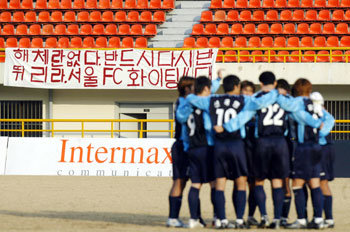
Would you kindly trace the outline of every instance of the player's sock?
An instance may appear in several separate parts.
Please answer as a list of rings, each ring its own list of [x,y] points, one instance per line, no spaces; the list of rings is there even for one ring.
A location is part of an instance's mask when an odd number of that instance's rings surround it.
[[[282,214],[283,204],[284,196],[284,192],[282,188],[273,188],[273,195],[274,213],[274,219],[280,219]]]
[[[332,195],[324,195],[324,207],[325,215],[326,219],[333,219],[332,210]]]
[[[234,192],[233,199],[235,211],[237,219],[243,219],[243,215],[245,210],[246,200],[246,191],[236,190]]]
[[[249,208],[249,212],[248,216],[250,217],[253,217],[255,212],[256,206],[257,206],[256,201],[254,195],[254,190],[250,191],[249,190],[248,203]]]
[[[305,218],[308,218],[307,208],[308,196],[309,196],[306,184],[304,184],[303,189],[304,194],[305,198]]]
[[[291,201],[291,197],[289,196],[285,196],[283,204],[282,215],[283,218],[288,218],[289,213],[290,209]]]
[[[199,218],[198,214],[199,196],[199,189],[191,187],[188,196],[188,200],[190,211],[191,219],[197,219]]]
[[[224,191],[220,191],[216,190],[215,193],[215,197],[216,211],[217,217],[221,220],[226,219],[225,210],[225,200]]]
[[[201,216],[201,202],[199,198],[198,199],[198,209],[197,207],[198,211],[197,209],[198,218],[202,217]]]
[[[179,213],[181,206],[182,200],[182,196],[176,197],[169,196],[169,218],[177,218],[179,217]]]
[[[257,205],[258,205],[260,212],[262,216],[267,215],[266,210],[266,196],[264,191],[263,186],[255,186],[254,191],[254,193]]]
[[[211,202],[213,206],[213,210],[214,212],[213,213],[215,218],[216,216],[216,212],[215,197],[215,190],[216,192],[215,188],[216,187],[212,188],[211,189]]]
[[[293,189],[294,194],[295,198],[295,205],[297,213],[298,219],[305,219],[306,217],[305,211],[306,213],[305,206],[305,196],[304,192],[302,188],[298,189]]]
[[[322,217],[323,203],[323,197],[322,192],[320,188],[320,187],[312,189],[311,190],[311,194],[312,202],[314,210],[314,217],[316,218],[320,218]]]

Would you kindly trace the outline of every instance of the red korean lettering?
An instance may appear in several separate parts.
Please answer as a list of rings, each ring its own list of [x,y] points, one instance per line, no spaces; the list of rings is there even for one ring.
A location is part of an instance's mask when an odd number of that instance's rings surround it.
[[[93,67],[89,66],[85,68],[84,73],[85,74],[84,77],[84,87],[97,87],[98,85],[98,80],[96,75],[94,75],[94,71]]]
[[[99,50],[87,50],[83,51],[84,53],[84,64],[87,65],[97,65],[95,66],[99,65],[99,61],[100,57],[99,54]]]
[[[54,50],[56,49],[52,50],[51,55],[51,66],[54,67],[63,67],[63,58],[65,58],[64,51],[64,50],[60,49],[62,50]]]
[[[113,68],[105,67],[103,70],[103,85],[105,85],[107,80],[107,78],[112,78],[114,83],[117,85],[119,85],[123,82],[121,81],[123,80],[117,81],[117,71],[124,71],[120,68]]]
[[[15,58],[18,60],[21,60],[25,62],[28,62],[28,49],[17,49],[13,50]]]
[[[45,64],[46,65],[48,64],[49,56],[49,54],[48,49],[36,49],[31,51],[34,56],[35,54],[35,56],[33,60],[35,62],[41,62]]]
[[[47,81],[47,67],[32,67],[31,78],[31,82],[44,83],[48,82]],[[34,70],[38,70],[38,72],[34,72]]]
[[[104,55],[105,61],[104,65],[107,66],[116,66],[118,56],[118,52],[114,50],[115,51],[105,51]]]
[[[14,65],[12,69],[13,70],[12,73],[16,75],[16,76],[15,80],[17,81],[19,77],[21,81],[23,81],[24,73],[24,67],[19,65]]]
[[[172,89],[177,88],[178,76],[175,75],[176,69],[174,68],[172,69],[166,69],[165,72],[164,77],[165,75],[165,86],[170,89]]]
[[[63,68],[51,68],[51,74],[50,81],[53,83],[59,83],[64,81],[64,75],[65,77],[64,70]]]
[[[129,73],[129,78],[132,82],[131,84],[127,84],[127,86],[140,86],[140,84],[136,84],[136,80],[138,79],[140,70],[139,70],[132,68],[131,70],[127,70]]]
[[[134,66],[133,51],[133,49],[125,49],[121,51],[120,67],[121,66]],[[132,54],[127,54],[130,53]]]
[[[67,67],[73,67],[80,66],[80,57],[81,51],[79,50],[76,50],[68,52],[67,57],[69,60],[67,62]]]
[[[207,49],[209,50],[205,50],[205,52],[201,51],[202,50],[197,50],[196,53],[196,66],[207,65],[211,65],[212,63],[213,54],[213,50],[211,49]]]

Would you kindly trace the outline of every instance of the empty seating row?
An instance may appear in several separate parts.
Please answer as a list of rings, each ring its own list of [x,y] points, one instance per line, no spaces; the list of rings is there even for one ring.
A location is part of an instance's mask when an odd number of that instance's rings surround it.
[[[99,9],[161,9],[173,9],[175,0],[163,0],[163,2],[160,0],[136,0],[125,0],[125,4],[123,4],[123,0],[98,0],[100,1],[94,0],[77,0],[71,1],[73,0],[48,0],[36,0],[36,3],[34,5],[33,0],[10,0],[8,5],[6,0],[0,0],[0,9]]]
[[[341,7],[345,8],[350,7],[350,0],[328,0],[328,2],[325,0],[287,0],[262,0],[264,1],[258,0],[223,0],[225,1],[219,0],[212,0],[210,7],[212,9],[224,8],[228,9],[233,8],[336,8]]]
[[[108,24],[105,28],[105,26],[101,24],[97,24],[93,26],[90,24],[84,24],[80,26],[80,28],[78,24],[71,24],[67,26],[64,24],[59,24],[54,27],[53,25],[47,24],[42,27],[38,24],[34,24],[29,27],[25,24],[21,24],[16,27],[16,32],[14,25],[8,24],[3,26],[3,31],[2,29],[1,35],[11,36],[14,35],[33,35],[31,36],[40,35],[138,35],[153,36],[157,34],[157,29],[155,24],[147,24],[143,30],[142,24],[135,24],[130,26],[129,24],[123,24],[118,27],[114,24]]]
[[[165,22],[165,12],[161,11],[157,11],[153,13],[153,16],[151,11],[142,11],[140,15],[138,11],[131,11],[127,13],[124,11],[119,11],[114,14],[112,11],[106,11],[102,12],[98,11],[94,11],[90,13],[86,11],[82,11],[76,14],[74,11],[67,11],[63,15],[61,11],[53,11],[50,16],[50,12],[46,11],[41,11],[37,17],[37,13],[33,11],[29,11],[25,13],[20,11],[12,13],[7,11],[5,11],[0,14],[0,22],[30,22],[28,23],[35,22],[95,22]]]
[[[63,37],[58,39],[54,37],[48,37],[45,41],[41,38],[34,38],[31,40],[28,38],[23,38],[19,39],[19,41],[15,38],[8,38],[5,43],[4,39],[0,37],[0,48],[9,47],[32,48],[108,48],[143,48],[147,48],[147,39],[143,37],[136,38],[135,40],[130,37],[124,37],[121,42],[119,37],[112,37],[108,41],[106,37],[100,37],[96,38],[96,40],[92,37],[86,37],[83,39],[80,37],[74,37],[70,39],[66,37]]]
[[[329,10],[322,10],[318,11],[314,10],[306,10],[308,11],[300,10],[293,10],[295,11],[288,10],[284,10],[279,13],[278,11],[274,10],[269,10],[265,12],[261,10],[252,11],[246,10],[239,12],[236,10],[231,10],[226,13],[224,10],[217,10],[213,16],[212,11],[203,11],[201,15],[201,22],[216,21],[332,21],[344,21],[342,20],[350,21],[350,10],[345,11],[341,10],[334,10],[333,12]]]
[[[349,28],[347,23],[341,23],[337,24],[329,23],[322,24],[318,23],[314,23],[310,25],[306,23],[298,23],[300,24],[288,23],[283,25],[279,23],[275,23],[271,25],[265,23],[256,25],[257,24],[249,23],[244,25],[239,23],[236,23],[231,26],[231,31],[229,24],[225,23],[221,23],[217,25],[211,23],[206,25],[200,24],[194,24],[191,35],[199,36],[204,35],[221,35],[233,34],[237,35],[244,34],[272,34],[276,35],[281,34],[287,34],[291,35],[296,34],[325,34],[329,35],[336,34],[349,34]]]
[[[207,47],[216,48],[222,47],[223,48],[247,48],[245,47],[251,48],[266,47],[264,48],[273,47],[277,48],[286,47],[350,47],[350,36],[343,36],[339,41],[339,38],[334,36],[328,38],[321,36],[317,37],[314,39],[311,37],[302,37],[300,40],[299,37],[289,37],[291,38],[279,37],[274,38],[270,37],[264,37],[261,39],[258,37],[252,37],[248,39],[242,36],[235,38],[229,37],[225,37],[221,39],[218,37],[212,37],[208,39],[207,37],[198,37],[200,38],[189,37],[185,39],[183,47],[188,48],[203,48]]]

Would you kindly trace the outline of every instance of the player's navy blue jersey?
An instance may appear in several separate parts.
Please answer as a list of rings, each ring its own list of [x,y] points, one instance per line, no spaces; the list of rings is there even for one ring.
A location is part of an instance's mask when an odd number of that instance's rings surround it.
[[[255,127],[256,123],[255,122],[255,118],[251,119],[245,126],[246,132],[246,139],[250,141],[253,141],[255,138]]]
[[[204,113],[201,109],[194,107],[193,106],[193,111],[188,118],[186,123],[189,139],[189,148],[193,148],[197,147],[208,146],[208,145],[204,123],[203,115]]]
[[[279,104],[276,102],[266,107],[261,109],[257,111],[257,132],[259,137],[270,136],[284,136],[285,133],[287,128],[287,121],[286,123],[287,114],[284,109],[281,108]],[[269,92],[261,92],[256,95],[256,98],[259,98],[268,93]]]
[[[211,121],[212,121],[213,125],[223,126],[223,124],[229,122],[229,120],[236,117],[239,112],[243,109],[244,105],[244,97],[241,95],[219,95],[210,97],[210,105],[209,109]],[[225,130],[224,132],[215,135],[216,138],[222,140],[229,140],[234,139],[241,138],[241,134],[239,130],[231,133]]]
[[[175,104],[175,111],[174,109],[175,115],[175,138],[176,140],[180,140],[182,131],[181,129],[182,127],[181,123],[177,120],[176,113],[176,111],[179,105],[179,100],[178,98]]]
[[[319,140],[319,128],[314,128],[308,125],[305,126],[304,137],[304,141],[307,142],[316,142],[316,144]],[[303,100],[305,107],[305,111],[309,113],[314,117],[312,118],[318,119],[321,117],[315,112],[314,107],[312,100],[308,98],[304,98]]]

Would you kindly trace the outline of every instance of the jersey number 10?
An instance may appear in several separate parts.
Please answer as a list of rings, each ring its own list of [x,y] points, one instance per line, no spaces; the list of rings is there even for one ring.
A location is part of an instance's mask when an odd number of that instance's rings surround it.
[[[230,108],[226,110],[222,109],[216,109],[217,119],[217,126],[222,126],[224,122],[225,123],[229,122],[229,120],[236,117],[237,113],[235,109],[231,108]]]

